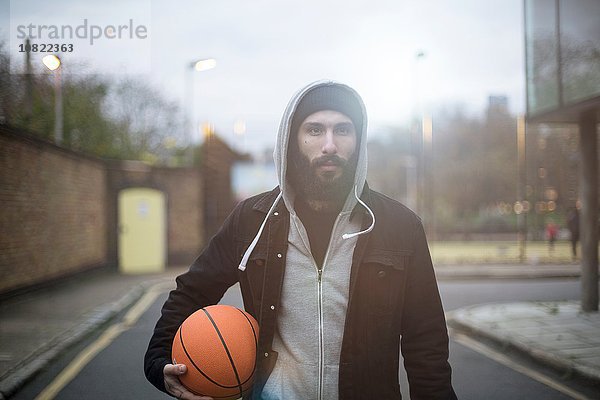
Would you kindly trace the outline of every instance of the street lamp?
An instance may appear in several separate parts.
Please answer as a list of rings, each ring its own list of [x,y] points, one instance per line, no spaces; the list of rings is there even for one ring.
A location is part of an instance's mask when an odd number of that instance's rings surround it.
[[[211,58],[212,59],[205,59],[199,60],[195,62],[192,62],[192,66],[195,70],[199,72],[209,70],[215,67],[216,65],[216,60]]]
[[[515,206],[515,211],[517,215],[518,229],[519,253],[519,259],[522,264],[525,260],[526,250],[527,220],[527,215],[528,207],[526,201],[526,195],[524,192],[524,187],[526,183],[526,158],[525,148],[526,122],[524,116],[519,116],[517,120],[517,152],[518,162],[517,166],[518,172],[517,197],[517,202]]]
[[[421,96],[422,96],[420,84],[421,82],[421,75],[420,70],[421,62],[425,59],[426,55],[423,50],[418,50],[415,54],[414,64],[415,76],[415,91],[416,99],[415,103],[416,111],[421,119],[422,119],[424,111]]]
[[[213,69],[216,65],[216,60],[212,58],[202,59],[193,61],[186,65],[185,81],[186,87],[186,100],[189,108],[188,113],[186,130],[189,136],[190,150],[188,155],[190,162],[193,161],[193,155],[192,144],[195,130],[193,126],[197,126],[194,120],[194,76],[193,72],[201,72]]]
[[[43,63],[48,69],[54,73],[55,106],[55,118],[54,131],[55,143],[60,144],[62,143],[63,135],[63,102],[62,95],[61,60],[57,55],[49,54],[42,58]]]
[[[433,168],[434,164],[433,149],[433,126],[431,117],[423,114],[421,119],[422,135],[422,153],[423,175],[423,209],[425,228],[431,240],[435,240],[435,222],[434,185]]]
[[[428,235],[433,239],[435,230],[434,215],[434,195],[433,170],[433,133],[432,120],[431,116],[426,115],[423,100],[423,93],[421,93],[421,62],[426,58],[426,53],[422,50],[418,50],[415,54],[415,88],[417,121],[415,125],[421,127],[420,138],[421,146],[420,151],[419,174],[419,184],[418,209],[423,217],[425,228]]]

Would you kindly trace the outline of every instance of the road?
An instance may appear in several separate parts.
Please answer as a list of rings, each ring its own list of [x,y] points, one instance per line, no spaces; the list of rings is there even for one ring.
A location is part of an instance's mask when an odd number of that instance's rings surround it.
[[[37,377],[12,398],[17,399],[33,399],[54,383],[57,399],[166,399],[171,398],[154,389],[144,378],[142,365],[144,352],[156,321],[160,313],[160,308],[167,296],[163,293],[158,296],[132,327],[114,335],[113,340],[87,363],[74,364],[73,360],[81,360],[84,353],[98,344],[98,338],[110,331],[110,327],[76,347]],[[486,352],[476,351],[454,339],[450,343],[450,361],[453,368],[453,384],[460,399],[571,399],[571,397],[494,360]],[[578,280],[548,280],[451,281],[440,282],[440,290],[446,311],[466,306],[493,302],[578,299],[580,289]],[[569,385],[593,398],[590,388],[581,387],[552,372],[521,359],[515,355],[509,355],[513,362],[544,375],[553,381]],[[222,302],[241,307],[240,293],[230,289]],[[409,398],[404,374],[400,373],[404,398]],[[70,371],[72,380],[63,379],[65,370]]]

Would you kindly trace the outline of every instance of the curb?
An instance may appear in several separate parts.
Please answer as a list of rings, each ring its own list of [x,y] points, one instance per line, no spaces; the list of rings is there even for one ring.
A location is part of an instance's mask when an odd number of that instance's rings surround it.
[[[526,272],[520,273],[498,273],[482,271],[483,272],[465,272],[455,271],[453,272],[436,270],[435,271],[437,280],[467,280],[490,279],[551,279],[574,278],[578,278],[582,275],[578,273],[571,273],[567,272],[561,273],[557,272],[555,273],[539,273],[541,272],[531,273]]]
[[[79,324],[63,333],[44,345],[28,357],[12,367],[0,380],[0,400],[6,399],[13,395],[28,381],[68,348],[77,344],[113,318],[118,314],[131,306],[138,300],[154,285],[161,283],[166,280],[158,278],[137,284],[117,300],[100,306],[88,314],[83,316]]]
[[[559,265],[550,267],[525,265],[499,264],[494,264],[490,265],[467,267],[463,266],[445,265],[434,265],[436,277],[441,280],[465,280],[488,279],[550,279],[579,278],[581,275],[580,265],[573,268]]]
[[[495,333],[489,330],[480,328],[475,325],[460,320],[460,318],[454,315],[459,311],[464,311],[471,307],[466,308],[452,311],[447,314],[447,322],[448,326],[475,339],[480,338],[484,338],[489,340],[504,349],[509,348],[513,349],[524,355],[528,356],[536,361],[566,373],[574,373],[585,379],[591,380],[596,384],[600,384],[600,372],[593,369],[570,362],[564,358],[540,349],[537,349],[504,336]]]

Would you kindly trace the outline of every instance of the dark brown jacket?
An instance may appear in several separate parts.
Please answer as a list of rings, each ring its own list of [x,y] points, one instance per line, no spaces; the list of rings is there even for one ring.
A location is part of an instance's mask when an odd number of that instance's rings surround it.
[[[377,222],[373,231],[359,238],[353,257],[347,315],[340,358],[339,399],[401,399],[398,380],[399,352],[401,348],[409,381],[412,400],[428,399],[456,399],[451,383],[451,369],[448,362],[448,336],[442,307],[422,223],[414,213],[399,203],[365,187],[361,197],[374,212]],[[246,310],[256,318],[260,327],[257,358],[257,368],[253,393],[246,398],[260,399],[260,393],[278,357],[271,347],[276,326],[277,313],[270,306],[278,310],[285,265],[289,224],[289,215],[282,201],[270,217],[258,244],[251,256],[245,271],[238,270],[238,265],[279,191],[277,187],[272,191],[255,196],[239,204],[188,271],[177,278],[177,289],[171,292],[163,308],[145,357],[145,370],[148,380],[164,392],[163,372],[164,364],[170,363],[171,344],[177,329],[186,317],[198,309],[218,302],[229,287],[239,281]],[[363,208],[357,207],[354,212],[362,212]]]

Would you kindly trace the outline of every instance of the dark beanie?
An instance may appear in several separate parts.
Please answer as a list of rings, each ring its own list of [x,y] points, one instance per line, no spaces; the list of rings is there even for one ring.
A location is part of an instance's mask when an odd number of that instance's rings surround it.
[[[304,95],[297,106],[292,119],[291,128],[291,134],[296,135],[303,121],[310,115],[316,112],[326,110],[331,110],[339,112],[349,117],[353,123],[358,137],[362,134],[363,114],[361,105],[355,94],[349,89],[343,86],[335,85],[327,85],[323,86],[317,86]]]

